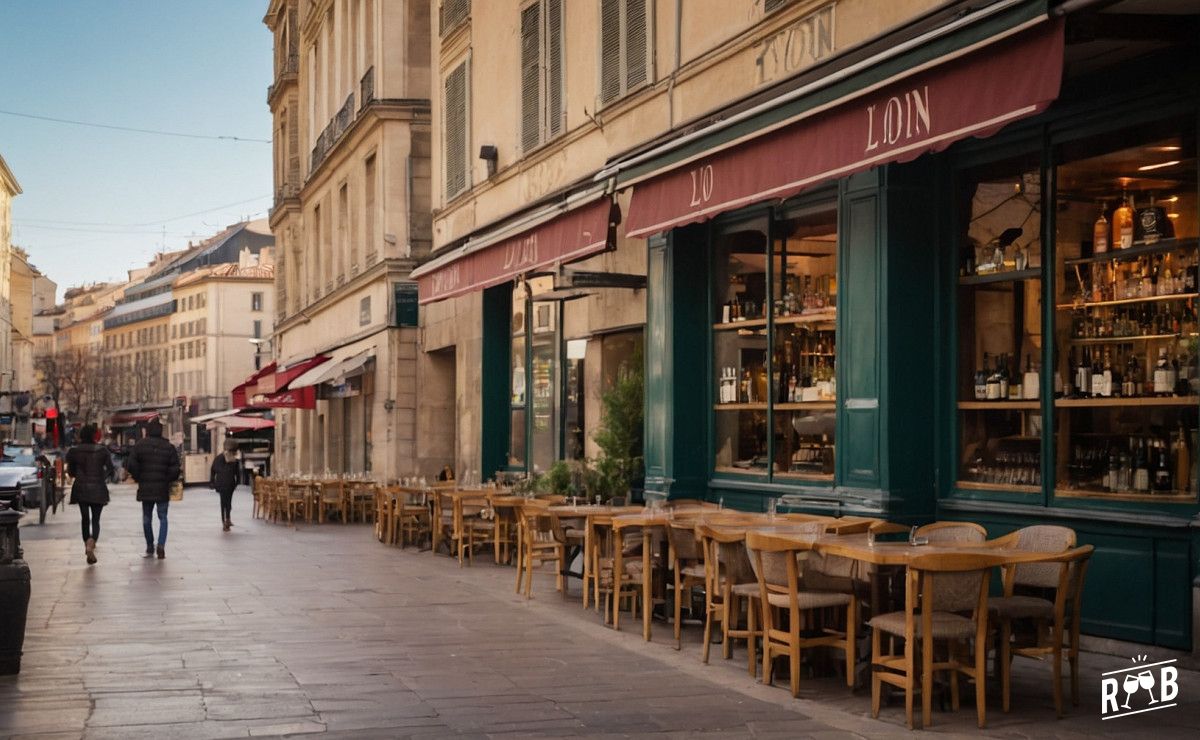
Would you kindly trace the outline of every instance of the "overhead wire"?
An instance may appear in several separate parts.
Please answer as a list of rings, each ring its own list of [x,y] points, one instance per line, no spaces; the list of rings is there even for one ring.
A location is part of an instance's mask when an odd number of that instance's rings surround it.
[[[4,110],[0,110],[0,114],[17,117],[63,124],[154,135],[205,140],[217,140],[254,143],[272,143],[270,139],[264,139],[226,135],[210,135],[123,126],[82,121]]]

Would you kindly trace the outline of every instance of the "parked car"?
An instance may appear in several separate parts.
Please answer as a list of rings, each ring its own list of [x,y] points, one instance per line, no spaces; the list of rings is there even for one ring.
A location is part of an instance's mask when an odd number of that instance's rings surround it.
[[[4,501],[10,508],[22,510],[28,507],[39,507],[43,490],[44,482],[40,473],[34,450],[30,447],[5,447],[0,462],[0,501]],[[49,481],[52,486],[52,476]]]

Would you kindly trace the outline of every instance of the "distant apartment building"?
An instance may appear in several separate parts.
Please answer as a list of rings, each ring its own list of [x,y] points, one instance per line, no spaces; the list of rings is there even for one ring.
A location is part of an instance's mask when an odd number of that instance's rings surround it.
[[[429,3],[415,0],[309,1],[271,0],[264,21],[274,35],[274,80],[266,97],[274,119],[275,202],[269,220],[278,240],[273,354],[277,367],[256,386],[274,392],[257,394],[252,404],[276,407],[276,470],[369,470],[384,478],[410,472],[419,464],[417,449],[415,366],[418,336],[415,307],[406,309],[410,272],[431,245],[430,217]]]
[[[13,198],[22,192],[19,184],[4,159],[0,155],[0,318],[11,326],[12,309],[10,293],[11,249],[11,203]],[[3,380],[6,389],[13,383],[15,370],[11,331],[0,332],[0,376]]]

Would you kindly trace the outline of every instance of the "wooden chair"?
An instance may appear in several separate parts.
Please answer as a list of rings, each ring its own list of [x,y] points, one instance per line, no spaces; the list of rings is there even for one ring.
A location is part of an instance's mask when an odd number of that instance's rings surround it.
[[[877,718],[880,710],[882,683],[886,682],[905,690],[906,718],[910,729],[915,729],[914,702],[919,685],[922,702],[922,723],[927,728],[931,722],[933,671],[951,671],[951,704],[956,711],[959,706],[958,674],[962,673],[975,680],[978,727],[984,728],[986,719],[986,676],[988,587],[992,568],[1003,561],[1003,555],[933,553],[912,559],[906,574],[905,610],[875,616],[869,622],[872,632],[872,716]],[[934,662],[934,641],[949,643],[946,661]],[[894,653],[894,639],[888,639],[889,650],[884,652],[884,634],[903,638],[903,654]],[[960,647],[974,639],[974,661],[964,660]],[[918,643],[922,649],[920,661],[915,657]]]
[[[349,485],[339,480],[324,480],[316,484],[318,496],[316,502],[318,510],[318,521],[322,523],[326,522],[330,513],[335,511],[339,516],[343,524],[348,522],[347,502],[344,493],[344,486]]]
[[[763,682],[772,685],[772,662],[777,655],[788,655],[790,667],[790,686],[793,697],[799,696],[801,657],[803,650],[821,646],[830,646],[845,651],[847,684],[852,686],[855,657],[856,599],[853,594],[800,590],[798,557],[808,550],[795,540],[749,530],[746,534],[745,545],[758,582],[762,609]],[[801,627],[813,621],[813,611],[837,607],[845,608],[845,628],[841,631],[828,627],[822,628],[811,636]],[[783,627],[782,616],[787,613],[787,627]]]
[[[252,519],[259,519],[262,506],[266,481],[262,476],[252,476]]]
[[[348,515],[346,520],[362,523],[373,523],[375,510],[376,492],[379,487],[374,481],[359,481],[346,483],[346,503]]]
[[[1059,717],[1063,717],[1062,682],[1062,660],[1065,652],[1069,665],[1073,705],[1079,704],[1078,673],[1079,626],[1083,582],[1092,550],[1090,546],[1074,548],[1076,537],[1073,529],[1052,525],[1037,525],[1021,529],[1004,539],[1007,546],[1015,549],[1038,552],[1063,552],[1059,558],[1032,563],[1007,566],[1003,569],[1004,596],[992,598],[989,603],[990,616],[999,629],[999,662],[1002,690],[1002,708],[1006,713],[1010,709],[1011,661],[1013,654],[1040,660],[1051,657],[1055,708]],[[1013,621],[1030,620],[1034,626],[1032,644],[1013,646]],[[1040,595],[1053,590],[1053,599]]]
[[[482,492],[477,496],[460,494],[454,498],[453,507],[454,538],[456,542],[458,560],[460,567],[464,564],[464,554],[466,562],[473,563],[473,552],[477,545],[496,545],[496,524],[494,518],[494,513]],[[493,517],[485,518],[490,511]]]
[[[293,523],[297,518],[301,519],[307,523],[311,523],[310,493],[313,487],[312,482],[302,481],[290,481],[285,484],[285,492],[282,499],[283,511],[289,524]]]
[[[454,506],[453,497],[450,490],[444,487],[434,486],[431,490],[433,503],[431,518],[432,540],[432,551],[435,555],[442,543],[447,543],[448,554],[453,556],[455,551],[455,535]]]
[[[947,543],[968,544],[983,543],[987,538],[987,530],[980,525],[970,522],[948,521],[939,521],[919,527],[916,533],[918,537],[926,537],[930,543]]]
[[[589,519],[592,566],[590,572],[595,592],[596,607],[603,612],[605,623],[609,622],[613,615],[612,600],[617,599],[619,605],[629,602],[631,612],[635,612],[641,596],[641,559],[633,557],[631,551],[624,551],[622,573],[614,573],[615,568],[614,547],[625,547],[625,537],[641,542],[640,529],[631,527],[624,530],[624,538],[613,537],[611,518],[594,516]],[[641,608],[648,608],[643,603]]]
[[[517,593],[521,593],[523,577],[525,598],[532,598],[532,582],[535,565],[539,566],[548,561],[554,562],[556,570],[556,589],[566,597],[564,574],[566,563],[566,553],[565,538],[562,526],[556,517],[547,510],[546,506],[532,502],[520,507],[516,512],[519,545],[517,549]]]
[[[666,531],[670,552],[670,562],[674,577],[673,601],[674,605],[674,633],[677,651],[681,648],[682,616],[682,605],[685,599],[691,601],[692,588],[706,586],[706,570],[703,557],[703,551],[697,541],[697,535],[692,526],[681,522],[672,522],[666,527]],[[709,631],[706,624],[705,662],[707,662],[708,647],[707,643]]]
[[[429,492],[410,488],[402,488],[397,491],[393,506],[393,516],[394,526],[392,536],[392,544],[399,544],[402,549],[409,544],[417,545],[433,533]]]

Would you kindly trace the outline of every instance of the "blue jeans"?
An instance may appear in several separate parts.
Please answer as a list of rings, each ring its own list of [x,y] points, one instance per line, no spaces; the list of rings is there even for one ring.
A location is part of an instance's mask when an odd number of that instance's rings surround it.
[[[157,543],[159,547],[165,546],[168,532],[168,513],[169,501],[142,501],[143,517],[143,526],[146,543],[148,549],[154,546],[154,535],[152,523],[152,513],[156,505],[160,527]]]

